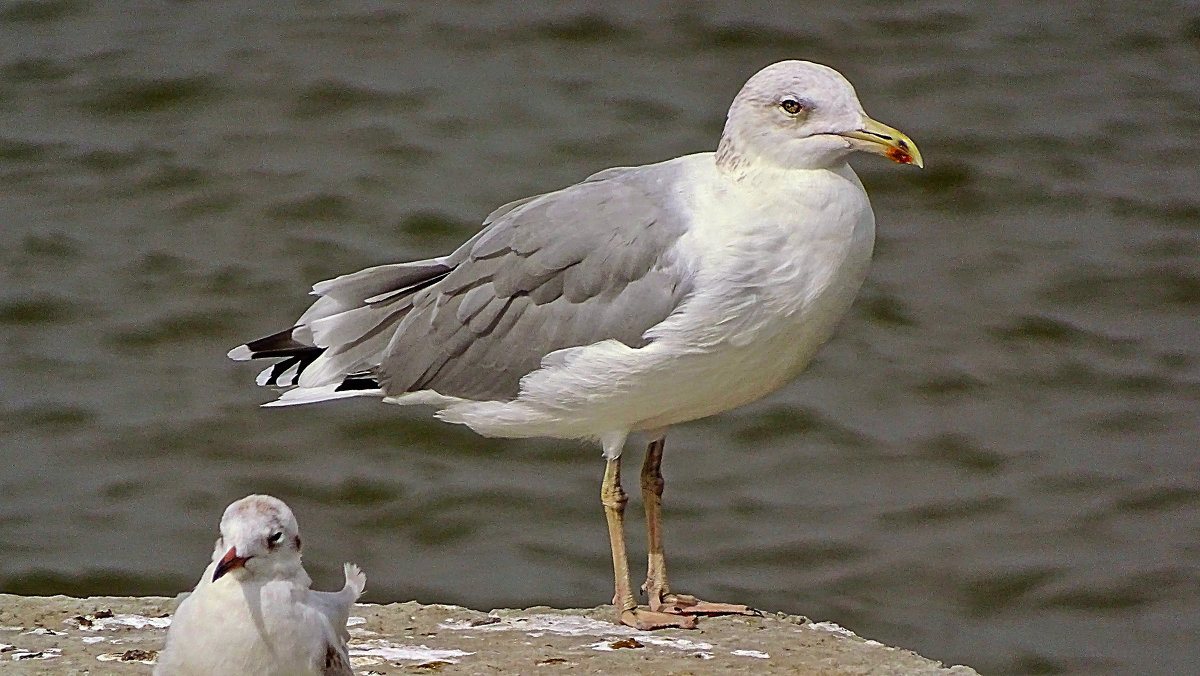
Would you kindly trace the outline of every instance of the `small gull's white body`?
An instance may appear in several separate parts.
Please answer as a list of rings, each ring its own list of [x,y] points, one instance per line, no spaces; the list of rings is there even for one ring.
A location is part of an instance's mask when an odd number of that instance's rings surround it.
[[[310,591],[311,581],[301,565],[299,532],[293,514],[281,500],[254,494],[230,505],[221,520],[221,536],[217,541],[211,562],[193,592],[184,599],[174,614],[164,650],[160,654],[154,672],[155,676],[243,676],[250,674],[269,676],[352,676],[346,644],[348,637],[346,625],[350,609],[365,588],[365,577],[354,564],[345,564],[345,586],[338,592]]]
[[[668,592],[657,524],[662,440],[668,426],[732,409],[766,395],[794,379],[831,334],[867,275],[876,224],[867,195],[846,159],[855,150],[888,156],[896,162],[921,165],[921,156],[909,137],[866,116],[849,81],[827,66],[786,60],[755,73],[735,97],[718,149],[641,167],[607,169],[565,189],[509,203],[491,214],[478,234],[448,256],[367,269],[314,285],[318,299],[292,328],[231,350],[231,359],[283,358],[260,374],[259,384],[291,388],[269,405],[288,405],[354,396],[375,396],[397,404],[433,404],[439,417],[489,436],[599,439],[608,462],[602,494],[609,517],[621,620],[639,627],[663,626],[668,621],[634,609],[624,576],[624,542],[619,533],[625,499],[619,483],[620,455],[630,432],[645,432],[652,443],[641,481],[650,525],[650,569],[646,588],[653,608],[674,612],[685,600]]]

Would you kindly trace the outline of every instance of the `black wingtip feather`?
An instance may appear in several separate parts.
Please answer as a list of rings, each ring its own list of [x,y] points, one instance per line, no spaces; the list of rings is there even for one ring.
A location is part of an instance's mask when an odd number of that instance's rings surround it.
[[[380,385],[377,379],[368,375],[352,375],[345,378],[335,389],[335,391],[368,390],[380,389]]]
[[[296,327],[292,327],[283,331],[246,343],[246,347],[252,352],[252,358],[275,357],[301,354],[315,350],[319,353],[323,348],[315,347],[295,340],[291,335]]]
[[[324,352],[325,348],[306,345],[300,345],[299,347],[291,348],[282,348],[267,350],[252,350],[251,359],[265,358],[294,357],[304,359],[308,361],[314,360]]]

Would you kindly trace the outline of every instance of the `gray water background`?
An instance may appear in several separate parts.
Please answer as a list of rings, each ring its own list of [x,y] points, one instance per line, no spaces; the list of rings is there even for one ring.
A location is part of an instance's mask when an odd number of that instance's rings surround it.
[[[257,369],[225,360],[229,347],[285,326],[306,307],[311,283],[376,263],[442,254],[473,233],[488,210],[506,201],[566,185],[608,166],[646,163],[715,147],[731,97],[754,70],[785,57],[830,63],[854,82],[869,114],[910,134],[927,157],[924,172],[864,156],[854,160],[874,203],[880,232],[873,270],[851,314],[802,379],[758,404],[675,429],[667,444],[667,541],[674,586],[707,597],[836,621],[864,635],[993,674],[1179,674],[1200,672],[1200,329],[1200,178],[1200,6],[1177,2],[768,2],[610,3],[128,2],[28,0],[0,3],[0,592],[172,595],[191,586],[207,561],[222,508],[250,491],[272,492],[292,505],[306,535],[306,562],[320,587],[338,586],[341,561],[357,561],[369,573],[369,601],[455,602],[472,606],[591,606],[611,598],[611,571],[598,493],[602,465],[597,448],[568,442],[486,440],[413,411],[361,400],[286,410],[257,409],[270,395],[252,384]],[[637,497],[629,527],[636,583],[644,551]]]

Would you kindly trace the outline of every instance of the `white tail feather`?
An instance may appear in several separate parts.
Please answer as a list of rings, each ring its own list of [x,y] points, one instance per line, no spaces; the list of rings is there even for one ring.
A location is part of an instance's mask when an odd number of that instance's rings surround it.
[[[356,564],[348,562],[344,564],[345,586],[354,590],[356,599],[362,595],[366,588],[366,576]]]
[[[280,387],[289,387],[295,385],[299,367],[298,362],[286,369],[277,376],[273,386]],[[272,374],[275,369],[274,364],[260,372],[256,378],[256,383],[261,386],[269,386]]]
[[[234,348],[227,353],[227,357],[232,360],[241,361],[252,359],[252,352],[247,345],[243,344]]]
[[[364,396],[383,397],[383,392],[379,389],[367,389],[336,391],[337,384],[326,385],[326,386],[310,388],[297,388],[285,392],[276,400],[263,404],[264,407],[276,407],[296,405],[346,398]]]

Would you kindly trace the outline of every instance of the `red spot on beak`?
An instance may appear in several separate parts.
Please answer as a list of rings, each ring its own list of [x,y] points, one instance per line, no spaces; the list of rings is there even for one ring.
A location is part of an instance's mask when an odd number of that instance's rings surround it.
[[[244,567],[245,563],[251,557],[241,557],[236,555],[236,548],[230,548],[228,552],[220,560],[214,572],[212,580],[215,582],[231,570]]]
[[[887,150],[886,154],[888,158],[897,163],[904,164],[912,164],[914,159],[910,152],[906,148],[898,147],[892,147]]]

